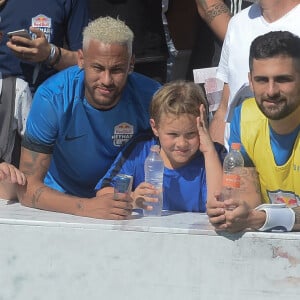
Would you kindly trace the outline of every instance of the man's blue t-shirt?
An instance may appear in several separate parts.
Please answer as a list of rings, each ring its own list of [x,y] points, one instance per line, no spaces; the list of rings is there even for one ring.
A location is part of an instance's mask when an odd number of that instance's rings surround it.
[[[105,175],[115,158],[126,142],[139,132],[149,129],[149,105],[155,91],[160,87],[159,83],[145,76],[135,73],[129,75],[120,100],[117,105],[109,110],[104,111],[93,108],[84,97],[84,71],[76,66],[74,66],[58,73],[44,82],[36,91],[27,123],[23,146],[33,151],[52,154],[51,164],[45,179],[45,184],[57,190],[82,197],[91,197],[95,195],[94,187],[100,178]]]
[[[50,68],[40,63],[38,76],[33,83],[36,64],[19,60],[6,45],[8,39],[7,32],[18,30],[23,28],[29,30],[30,26],[36,27],[45,33],[48,42],[52,43],[59,47],[63,47],[65,42],[69,49],[75,51],[82,47],[82,33],[84,28],[88,23],[88,6],[86,0],[8,0],[0,9],[0,30],[3,34],[3,38],[0,42],[0,71],[4,76],[8,75],[20,77],[27,81],[31,87],[35,88],[48,77],[56,72],[53,68]]]
[[[163,209],[173,211],[198,212],[206,212],[206,199],[207,195],[206,176],[204,158],[202,153],[198,151],[193,159],[184,166],[174,169],[164,168],[163,185]],[[151,146],[158,143],[158,139],[154,137],[152,133],[138,135],[121,151],[108,172],[98,183],[94,190],[109,186],[114,186],[114,179],[117,174],[125,174],[133,176],[133,191],[140,183],[145,181],[144,172],[144,163],[150,151]],[[225,148],[219,144],[215,144],[217,152],[219,153],[220,159],[224,153]]]

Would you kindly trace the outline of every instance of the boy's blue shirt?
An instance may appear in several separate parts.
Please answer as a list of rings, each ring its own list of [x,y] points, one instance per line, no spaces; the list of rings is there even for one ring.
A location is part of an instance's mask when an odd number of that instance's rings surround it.
[[[184,166],[177,169],[169,169],[165,167],[164,171],[163,186],[163,209],[173,211],[202,212],[206,212],[206,202],[207,192],[205,167],[203,155],[199,150],[193,159]],[[158,143],[157,138],[153,136],[152,132],[139,135],[135,138],[121,151],[110,169],[107,173],[98,183],[95,189],[98,190],[104,187],[110,186],[114,186],[114,179],[117,174],[125,174],[133,176],[133,190],[142,182],[144,182],[144,163],[150,151],[151,146]],[[215,146],[220,158],[224,155],[225,148],[219,144],[215,144]]]

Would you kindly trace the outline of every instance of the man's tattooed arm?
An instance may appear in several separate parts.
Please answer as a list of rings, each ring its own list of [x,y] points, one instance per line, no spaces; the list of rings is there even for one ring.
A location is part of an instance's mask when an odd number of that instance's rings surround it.
[[[44,190],[47,189],[43,182],[46,174],[48,170],[50,163],[51,155],[47,154],[40,153],[28,150],[29,149],[22,148],[22,151],[20,164],[20,168],[26,176],[27,180],[27,184],[26,187],[20,187],[18,190],[18,194],[19,200],[28,206],[36,208],[39,207],[39,200]]]
[[[201,17],[208,25],[220,40],[224,40],[228,24],[231,17],[229,8],[226,5],[223,0],[195,0],[196,2],[198,12]]]
[[[40,187],[36,189],[32,196],[32,207],[34,208],[38,208],[39,200],[40,197],[43,192],[43,190],[47,189],[47,187],[45,186],[41,187]]]
[[[206,19],[208,23],[212,23],[216,17],[223,15],[230,16],[230,12],[227,6],[223,3],[218,3],[214,5],[213,5],[207,9],[206,14],[207,18]]]
[[[242,198],[248,203],[249,207],[254,208],[262,203],[261,191],[260,187],[259,178],[256,169],[253,167],[244,167],[241,172],[241,185],[240,187]]]

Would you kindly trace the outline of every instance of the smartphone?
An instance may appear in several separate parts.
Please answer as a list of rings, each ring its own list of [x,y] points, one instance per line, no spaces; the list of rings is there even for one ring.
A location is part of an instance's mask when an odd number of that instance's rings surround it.
[[[11,38],[13,36],[17,36],[24,37],[28,39],[31,39],[31,35],[29,33],[27,29],[19,29],[21,30],[12,31],[7,33],[8,37]]]

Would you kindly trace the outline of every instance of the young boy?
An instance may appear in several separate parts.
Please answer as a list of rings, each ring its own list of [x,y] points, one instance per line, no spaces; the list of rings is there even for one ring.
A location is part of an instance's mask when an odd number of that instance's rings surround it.
[[[9,200],[16,199],[16,186],[17,184],[21,185],[25,185],[26,181],[26,178],[24,174],[14,166],[10,164],[5,162],[1,162],[0,165],[0,199],[4,199]]]
[[[150,151],[151,144],[160,144],[161,148],[160,154],[164,162],[163,195],[163,210],[198,212],[206,212],[206,201],[208,197],[213,197],[216,190],[220,190],[222,181],[222,168],[220,159],[225,150],[221,145],[212,142],[207,129],[206,111],[207,107],[206,101],[199,86],[192,82],[176,81],[166,84],[156,92],[150,105],[150,123],[153,133],[138,135],[118,156],[108,172],[98,183],[96,187],[98,196],[112,190],[114,183],[114,177],[119,173],[133,175],[133,191],[131,195],[136,207],[145,208],[151,210],[151,206],[145,207],[144,203],[137,203],[136,199],[144,199],[150,194],[156,193],[154,187],[148,183],[144,182],[144,162]]]

